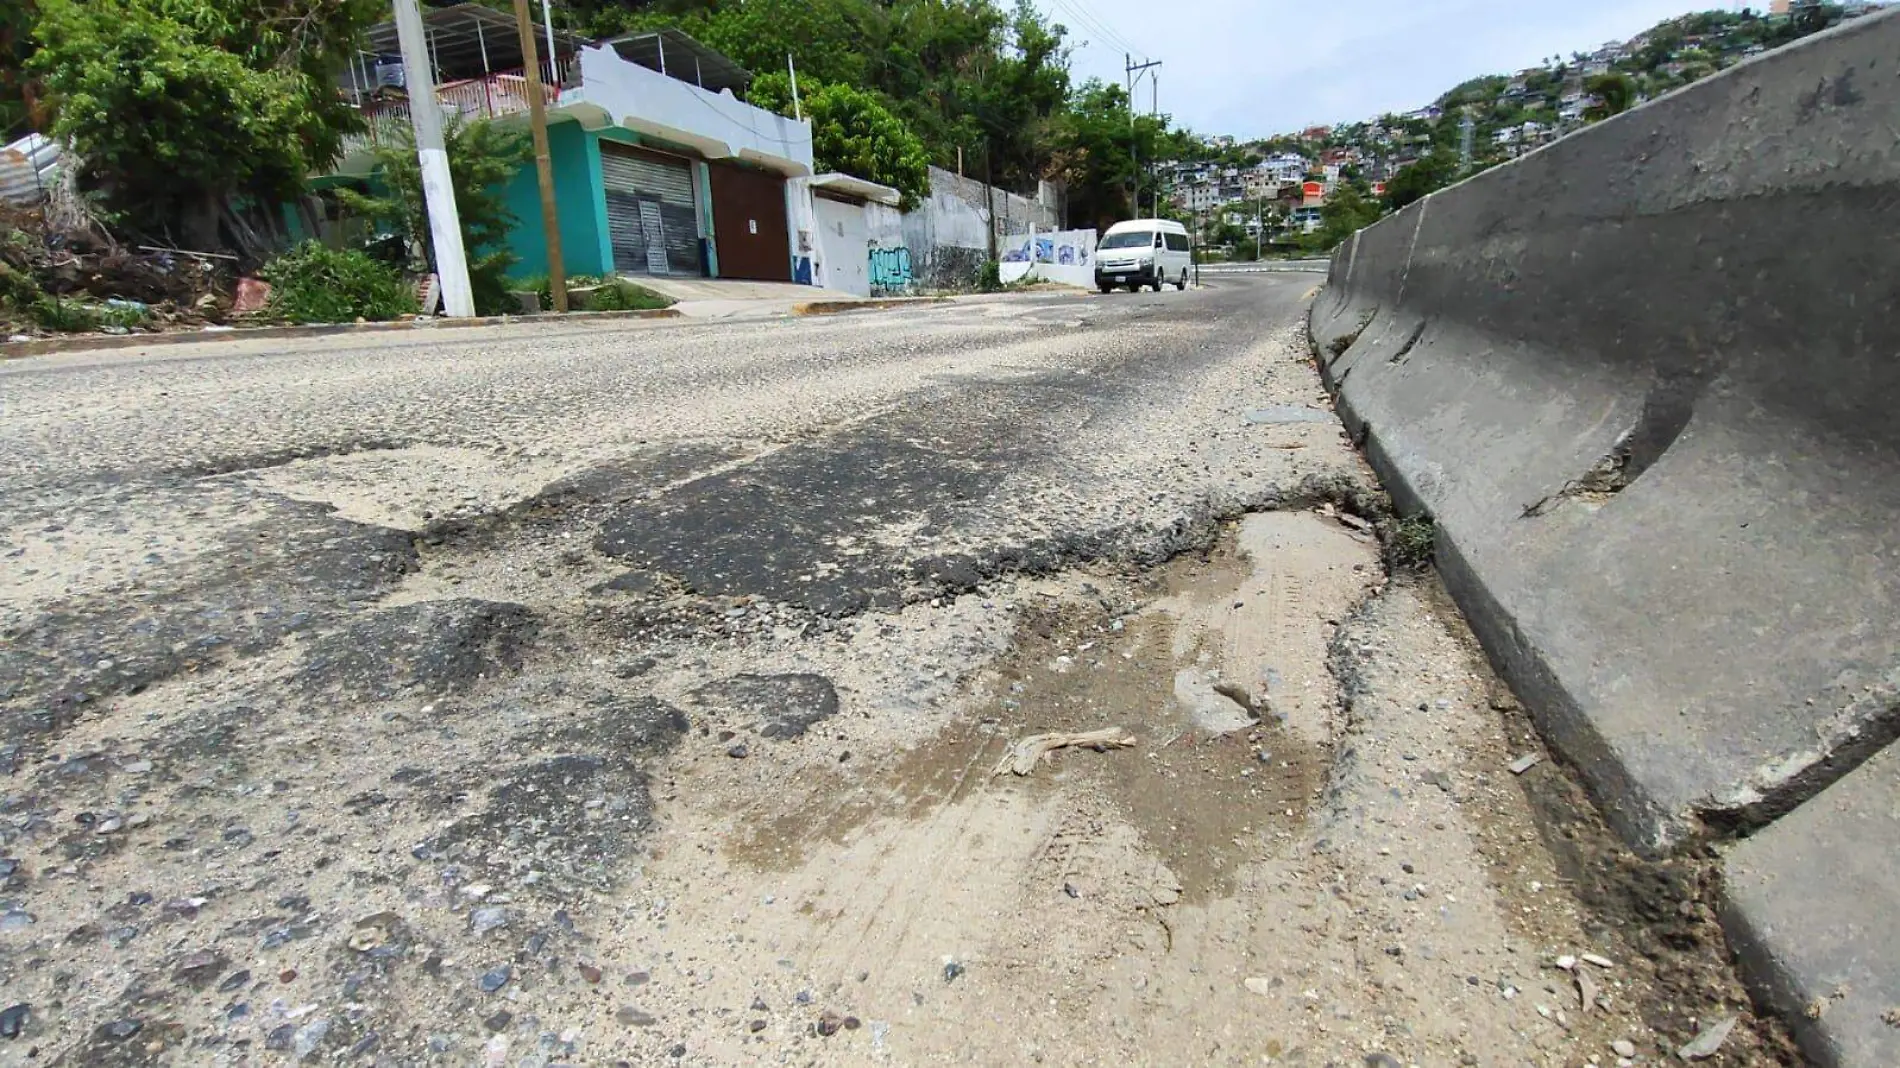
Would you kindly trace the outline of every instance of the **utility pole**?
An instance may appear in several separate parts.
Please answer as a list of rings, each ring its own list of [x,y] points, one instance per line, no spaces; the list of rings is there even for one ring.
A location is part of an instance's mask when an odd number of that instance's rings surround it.
[[[1134,91],[1140,75],[1161,66],[1161,61],[1149,61],[1139,64],[1134,63],[1131,55],[1125,53],[1125,71],[1130,119],[1131,158],[1136,165],[1135,173],[1131,175],[1131,193],[1129,202],[1134,213],[1139,214],[1139,184],[1141,171],[1135,112]]]
[[[986,135],[984,156],[985,160],[985,175],[984,184],[986,192],[987,224],[989,239],[989,261],[998,263],[998,237],[996,221],[995,194],[993,183],[992,155],[993,143]]]
[[[794,59],[792,54],[788,52],[788,72],[790,89],[794,105],[796,121],[802,121],[802,106],[799,98]]]
[[[1460,163],[1459,172],[1460,176],[1469,172],[1472,165],[1473,141],[1475,124],[1469,104],[1462,108],[1460,134]]]
[[[530,117],[547,253],[552,307],[556,313],[565,313],[568,309],[564,259],[561,247],[542,86],[531,17],[527,0],[514,0],[514,5],[530,104]],[[555,58],[551,51],[549,58],[551,69]]]
[[[430,226],[434,259],[447,315],[457,317],[473,317],[474,307],[451,175],[443,140],[441,110],[437,102],[427,42],[417,0],[394,0],[394,11],[402,55],[426,210]]]

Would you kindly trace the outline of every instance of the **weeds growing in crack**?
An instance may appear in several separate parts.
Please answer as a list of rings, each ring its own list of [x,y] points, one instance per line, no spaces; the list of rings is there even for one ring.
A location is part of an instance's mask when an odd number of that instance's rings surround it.
[[[1429,569],[1433,559],[1435,524],[1430,515],[1421,514],[1400,519],[1389,527],[1385,548],[1386,564],[1389,572],[1421,572]]]

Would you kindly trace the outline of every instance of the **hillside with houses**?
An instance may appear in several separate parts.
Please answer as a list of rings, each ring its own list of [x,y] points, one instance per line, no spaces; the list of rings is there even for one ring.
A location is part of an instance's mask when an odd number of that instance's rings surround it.
[[[1205,243],[1246,259],[1265,252],[1308,253],[1325,250],[1362,225],[1465,176],[1508,161],[1610,116],[1812,33],[1877,10],[1881,3],[1794,3],[1778,0],[1768,11],[1701,11],[1666,20],[1627,40],[1611,41],[1508,74],[1472,78],[1416,109],[1246,142],[1224,135],[1204,138],[1177,159],[1159,165],[1172,213],[1196,225]],[[1264,231],[1264,249],[1254,243]]]

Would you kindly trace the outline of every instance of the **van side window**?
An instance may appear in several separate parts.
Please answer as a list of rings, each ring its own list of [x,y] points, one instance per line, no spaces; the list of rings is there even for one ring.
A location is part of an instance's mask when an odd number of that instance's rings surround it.
[[[1167,249],[1175,251],[1190,251],[1188,235],[1168,232],[1165,235]]]

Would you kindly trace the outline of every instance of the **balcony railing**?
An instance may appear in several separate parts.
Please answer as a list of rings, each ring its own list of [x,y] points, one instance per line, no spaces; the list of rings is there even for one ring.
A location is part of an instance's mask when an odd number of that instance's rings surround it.
[[[531,96],[527,79],[521,67],[476,78],[446,82],[436,87],[436,98],[446,122],[497,118],[524,113],[530,110]],[[374,146],[391,146],[408,144],[411,100],[368,101],[359,109],[367,124],[363,132],[345,136],[342,155],[348,156]],[[557,104],[561,91],[579,84],[578,67],[572,57],[562,57],[557,63],[558,80],[553,84],[544,81],[541,87],[545,106]]]

